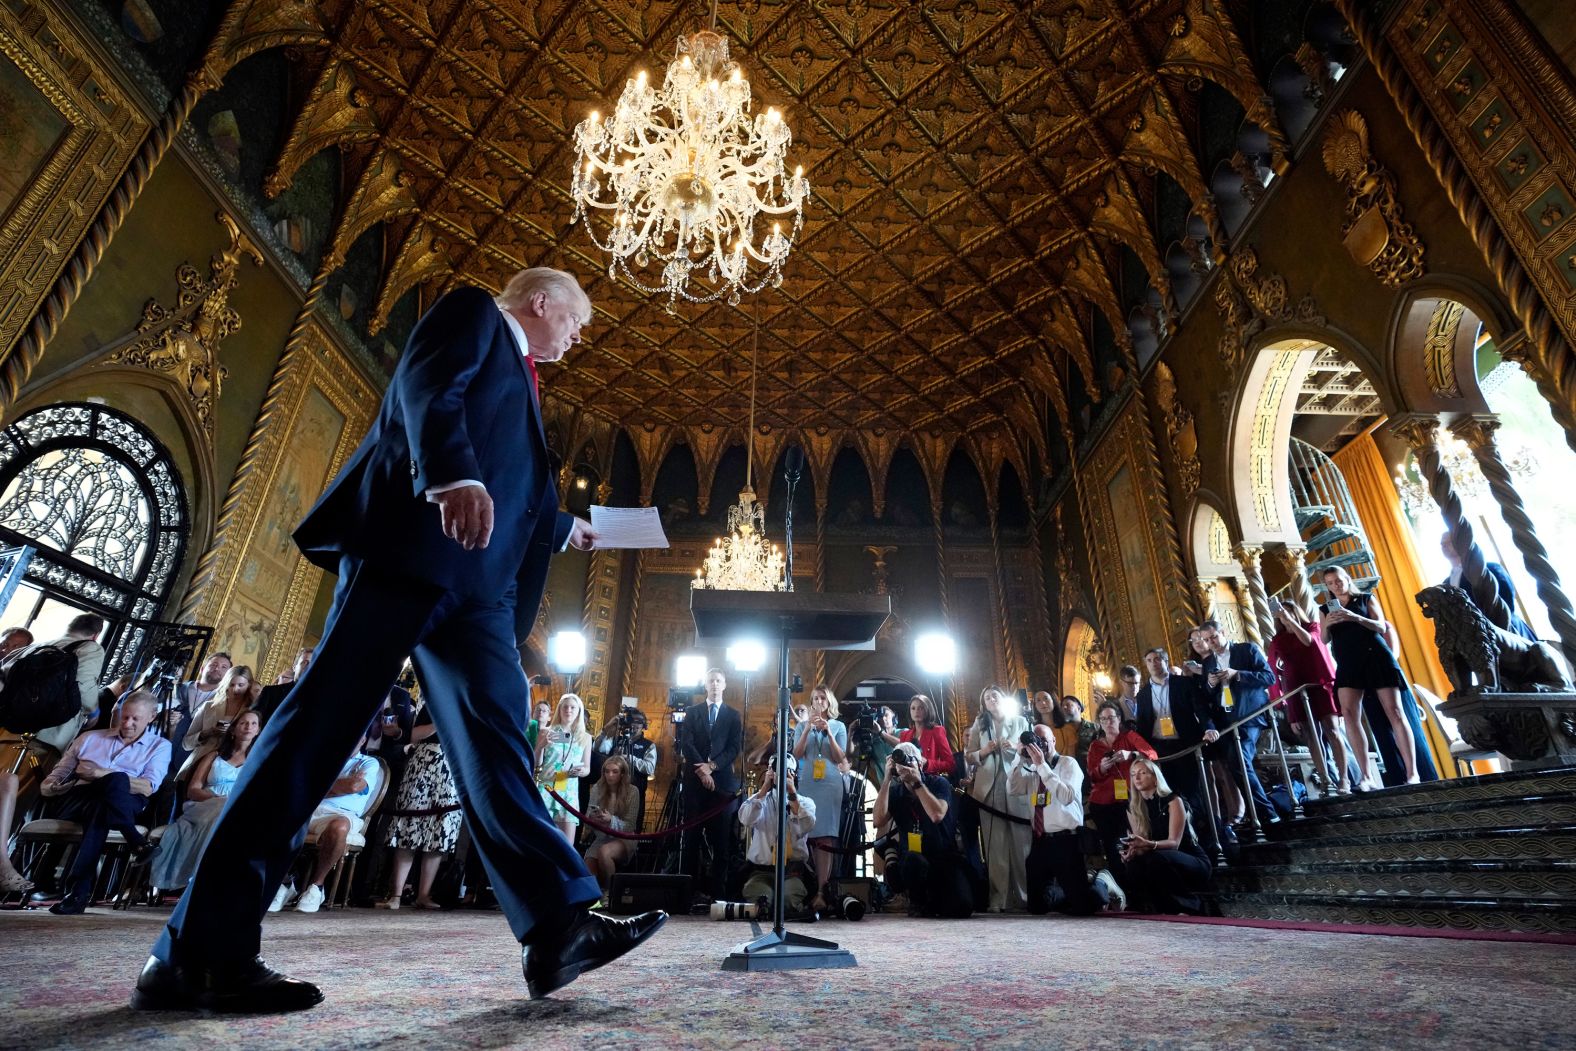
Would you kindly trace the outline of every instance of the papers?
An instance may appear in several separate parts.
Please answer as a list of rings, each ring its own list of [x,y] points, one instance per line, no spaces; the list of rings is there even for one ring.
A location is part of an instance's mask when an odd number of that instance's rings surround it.
[[[590,510],[592,531],[597,534],[594,549],[667,549],[669,545],[656,507],[639,507],[635,508],[592,506]]]

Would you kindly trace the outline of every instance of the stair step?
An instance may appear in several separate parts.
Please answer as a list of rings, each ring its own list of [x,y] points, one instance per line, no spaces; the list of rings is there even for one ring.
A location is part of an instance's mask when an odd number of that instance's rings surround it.
[[[1336,522],[1304,541],[1306,548],[1313,551],[1323,550],[1340,541],[1362,537],[1361,530],[1354,526],[1346,523]]]
[[[1427,895],[1401,897],[1380,895],[1341,895],[1290,892],[1284,893],[1220,893],[1217,900],[1222,913],[1229,917],[1349,924],[1383,924],[1443,930],[1482,931],[1576,935],[1576,903],[1519,898],[1480,899]]]
[[[1294,507],[1294,517],[1300,532],[1304,529],[1325,519],[1335,519],[1335,509],[1333,505],[1303,505]]]
[[[1310,562],[1306,565],[1311,578],[1327,569],[1334,567],[1348,568],[1355,565],[1372,563],[1372,555],[1366,548],[1321,558]]]
[[[1424,832],[1440,829],[1458,829],[1508,826],[1518,824],[1576,824],[1576,793],[1565,792],[1514,800],[1442,802],[1306,818],[1284,829],[1277,828],[1275,838],[1282,841]]]
[[[1576,767],[1562,767],[1551,769],[1510,772],[1405,786],[1352,796],[1329,796],[1304,801],[1304,810],[1309,818],[1350,813],[1359,813],[1391,807],[1474,800],[1482,802],[1517,799],[1530,795],[1542,796],[1558,793],[1576,793]]]
[[[1262,844],[1243,844],[1236,868],[1294,864],[1472,860],[1483,861],[1511,861],[1525,859],[1576,859],[1576,823],[1530,824],[1522,822],[1498,827],[1464,827],[1415,832],[1337,836],[1307,839],[1275,840]]]
[[[1516,861],[1426,861],[1301,863],[1257,866],[1251,869],[1222,869],[1216,876],[1220,893],[1310,893],[1345,896],[1438,897],[1506,900],[1517,899],[1576,902],[1576,859],[1527,859]]]

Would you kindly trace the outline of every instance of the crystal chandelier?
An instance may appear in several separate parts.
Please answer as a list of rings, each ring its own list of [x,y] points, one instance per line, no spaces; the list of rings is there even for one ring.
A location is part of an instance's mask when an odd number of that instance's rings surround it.
[[[1466,443],[1454,435],[1443,435],[1439,442],[1440,462],[1450,475],[1457,495],[1466,505],[1482,505],[1488,500],[1489,489],[1473,453]],[[1417,521],[1438,510],[1425,479],[1421,477],[1414,460],[1410,458],[1397,466],[1394,481],[1404,509],[1409,517]],[[1529,448],[1522,446],[1515,450],[1501,453],[1504,464],[1514,478],[1530,478],[1537,470],[1537,460]]]
[[[752,377],[746,482],[739,495],[739,502],[729,508],[727,520],[728,535],[716,539],[692,582],[693,588],[747,591],[782,591],[786,589],[784,556],[776,545],[767,541],[764,532],[764,509],[757,501],[752,487],[753,467],[753,436],[755,432],[755,404],[758,355],[759,317],[757,313],[752,348]]]
[[[713,0],[710,28],[678,38],[675,62],[668,67],[659,90],[652,87],[644,70],[627,82],[610,121],[595,111],[575,128],[577,159],[570,190],[575,205],[571,223],[583,219],[594,245],[609,254],[608,277],[624,274],[638,289],[667,296],[670,313],[678,298],[701,303],[724,297],[736,306],[742,293],[782,284],[781,270],[803,223],[802,205],[810,190],[801,167],[788,177],[784,158],[793,135],[776,108],[750,117],[751,89],[741,70],[729,57],[728,39],[716,32],[716,6]],[[792,216],[789,231],[777,220],[757,245],[757,219],[763,216]],[[630,266],[643,270],[654,260],[662,264],[659,283],[650,286]],[[590,211],[611,212],[605,233],[599,234]],[[690,285],[695,270],[702,270],[707,284]]]

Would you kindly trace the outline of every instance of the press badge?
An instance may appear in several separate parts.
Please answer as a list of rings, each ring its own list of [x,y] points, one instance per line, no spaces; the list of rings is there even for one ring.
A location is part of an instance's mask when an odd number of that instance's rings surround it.
[[[908,851],[917,853],[922,851],[922,834],[917,832],[910,832],[906,834],[907,838],[907,847]]]
[[[1123,778],[1119,778],[1114,781],[1114,787],[1115,799],[1118,801],[1126,801],[1129,797],[1129,788],[1127,779]]]
[[[1168,737],[1172,737],[1176,736],[1175,726],[1172,717],[1168,716],[1160,716],[1158,722],[1159,726],[1158,731],[1159,736]]]
[[[813,761],[812,770],[812,776],[813,780],[819,781],[823,779],[826,771],[826,760],[823,758],[818,758]]]

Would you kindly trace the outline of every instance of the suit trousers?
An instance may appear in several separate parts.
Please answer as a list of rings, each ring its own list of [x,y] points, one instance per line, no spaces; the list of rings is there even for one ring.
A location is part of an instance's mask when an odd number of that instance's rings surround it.
[[[1035,836],[1026,861],[1026,873],[1028,889],[1028,912],[1038,914],[1053,911],[1079,916],[1092,915],[1104,907],[1108,899],[1105,891],[1092,886],[1076,832],[1071,831]]]
[[[717,899],[725,899],[737,852],[739,829],[735,806],[727,806],[696,828],[682,833],[681,856],[681,872],[693,877],[695,890]],[[685,775],[683,820],[686,824],[699,818],[731,798],[730,794],[708,790],[694,777]],[[711,865],[703,872],[700,865],[700,854],[703,841],[710,851]]]
[[[896,864],[887,864],[884,877],[889,888],[895,893],[907,894],[910,911],[918,915],[948,918],[966,918],[973,913],[973,892],[967,864],[961,855],[954,853],[938,853],[929,855],[913,851],[904,851]]]
[[[83,837],[66,878],[66,891],[84,896],[91,892],[98,862],[110,831],[121,831],[130,847],[135,849],[145,842],[137,828],[135,819],[148,803],[148,799],[131,793],[129,774],[117,771],[72,789],[56,809],[56,817],[80,822],[84,825]]]
[[[1025,861],[1032,837],[1031,828],[1026,824],[981,811],[980,816],[980,834],[983,859],[986,865],[989,885],[989,907],[991,911],[1018,911],[1025,908],[1028,900],[1025,873]],[[992,803],[998,809],[1007,812],[1004,799],[1002,804]]]
[[[1118,843],[1130,830],[1128,818],[1128,804],[1115,802],[1110,804],[1090,803],[1088,808],[1097,830],[1109,870],[1119,886],[1125,886],[1125,864],[1121,858]]]
[[[513,592],[492,603],[475,601],[420,581],[374,569],[348,557],[342,560],[334,601],[313,663],[270,718],[232,792],[196,873],[153,953],[166,961],[212,966],[239,963],[258,955],[264,913],[305,838],[307,821],[361,741],[409,654],[457,785],[467,826],[516,939],[529,943],[539,923],[560,924],[601,893],[576,852],[549,820],[535,783],[525,732],[530,715],[529,689],[515,646]]]
[[[1212,878],[1212,871],[1208,862],[1192,853],[1173,849],[1158,849],[1138,854],[1128,864],[1129,884],[1124,889],[1157,912],[1195,914],[1201,911],[1199,893],[1207,888]]]

